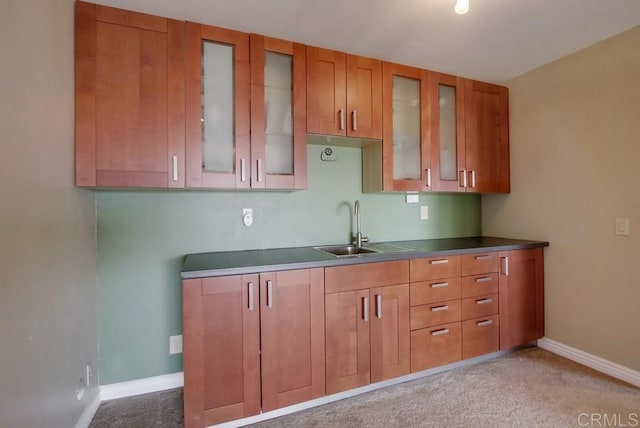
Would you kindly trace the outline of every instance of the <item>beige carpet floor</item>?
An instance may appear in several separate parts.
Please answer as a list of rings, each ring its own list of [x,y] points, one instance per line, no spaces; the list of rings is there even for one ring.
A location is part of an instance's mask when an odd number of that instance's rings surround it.
[[[277,427],[491,427],[636,427],[640,428],[640,389],[624,383],[538,348],[529,348],[487,362],[442,373],[259,423],[253,426],[262,428]],[[182,427],[182,388],[142,396],[120,399],[102,403],[90,428],[119,427],[160,427],[175,428]]]

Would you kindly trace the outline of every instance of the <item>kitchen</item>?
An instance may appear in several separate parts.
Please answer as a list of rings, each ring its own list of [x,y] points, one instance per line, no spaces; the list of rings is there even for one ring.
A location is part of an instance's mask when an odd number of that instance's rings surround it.
[[[78,373],[92,360],[94,382],[86,394],[96,393],[98,364],[101,385],[180,372],[180,355],[168,355],[168,336],[181,334],[179,274],[183,254],[196,252],[339,243],[347,241],[351,230],[350,212],[343,202],[362,201],[364,231],[374,241],[484,235],[550,240],[546,253],[547,337],[638,371],[637,291],[632,280],[637,274],[633,228],[627,237],[614,235],[613,220],[618,217],[637,218],[638,203],[634,198],[633,160],[637,157],[633,118],[638,114],[638,85],[631,76],[638,70],[633,48],[639,37],[637,29],[509,82],[511,117],[511,195],[420,195],[420,204],[405,204],[403,194],[362,195],[360,188],[360,151],[334,146],[335,163],[319,159],[324,146],[308,146],[308,190],[293,193],[170,191],[94,191],[73,188],[73,66],[73,1],[59,11],[43,3],[40,8],[23,6],[15,10],[17,23],[38,19],[43,33],[6,22],[21,43],[10,51],[21,68],[8,70],[4,80],[13,84],[7,93],[15,106],[3,115],[10,133],[3,182],[7,186],[3,253],[4,301],[2,334],[15,344],[7,357],[11,373],[23,379],[38,377],[43,382],[26,382],[15,389],[2,385],[3,404],[59,395],[65,401],[76,392]],[[242,226],[240,214],[247,206],[255,210],[252,228]],[[34,422],[50,415],[44,405],[32,403]],[[57,416],[73,425],[81,403],[73,405],[74,413]],[[420,220],[420,205],[429,206],[429,220]],[[44,58],[52,64],[46,73],[38,65]],[[47,113],[34,124],[32,116]],[[65,340],[56,339],[59,331],[65,332]],[[100,363],[95,347],[100,342]],[[32,38],[39,34],[42,47]],[[28,262],[18,256],[29,253]]]

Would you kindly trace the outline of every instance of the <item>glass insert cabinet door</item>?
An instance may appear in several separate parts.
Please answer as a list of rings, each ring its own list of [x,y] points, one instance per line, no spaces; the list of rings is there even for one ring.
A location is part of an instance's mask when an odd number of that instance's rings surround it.
[[[432,185],[434,191],[465,191],[463,172],[465,168],[465,139],[464,78],[439,73],[431,72],[429,78],[431,111],[431,157],[434,161],[432,165]]]
[[[393,126],[385,126],[383,140],[383,190],[411,191],[428,191],[430,186],[430,175],[429,154],[427,136],[428,124],[425,120],[426,116],[426,107],[427,79],[423,70],[395,64],[384,63],[383,71],[384,122]]]
[[[249,47],[249,34],[188,22],[186,26],[186,137],[186,187],[232,188],[249,188],[251,184],[250,134]]]
[[[305,49],[304,45],[253,34],[250,37],[251,49],[251,187],[273,189],[306,189],[306,94]]]

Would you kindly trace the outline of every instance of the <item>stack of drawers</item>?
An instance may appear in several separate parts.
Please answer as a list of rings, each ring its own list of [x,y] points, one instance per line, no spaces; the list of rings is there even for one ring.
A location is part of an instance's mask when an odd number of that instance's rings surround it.
[[[498,263],[497,252],[478,254],[456,255],[447,257],[412,259],[410,263],[410,311],[411,371],[415,372],[483,354],[497,351],[499,347],[498,304]]]

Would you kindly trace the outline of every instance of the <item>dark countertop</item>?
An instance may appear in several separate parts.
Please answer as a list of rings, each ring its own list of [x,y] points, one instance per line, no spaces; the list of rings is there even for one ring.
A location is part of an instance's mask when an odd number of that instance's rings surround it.
[[[485,251],[505,251],[549,246],[549,242],[511,239],[510,238],[476,237],[397,241],[383,243],[406,249],[406,251],[398,251],[366,254],[357,256],[337,257],[311,247],[302,247],[189,254],[185,256],[181,275],[183,279],[255,273],[283,270],[301,269],[398,260],[456,254],[471,253]]]

